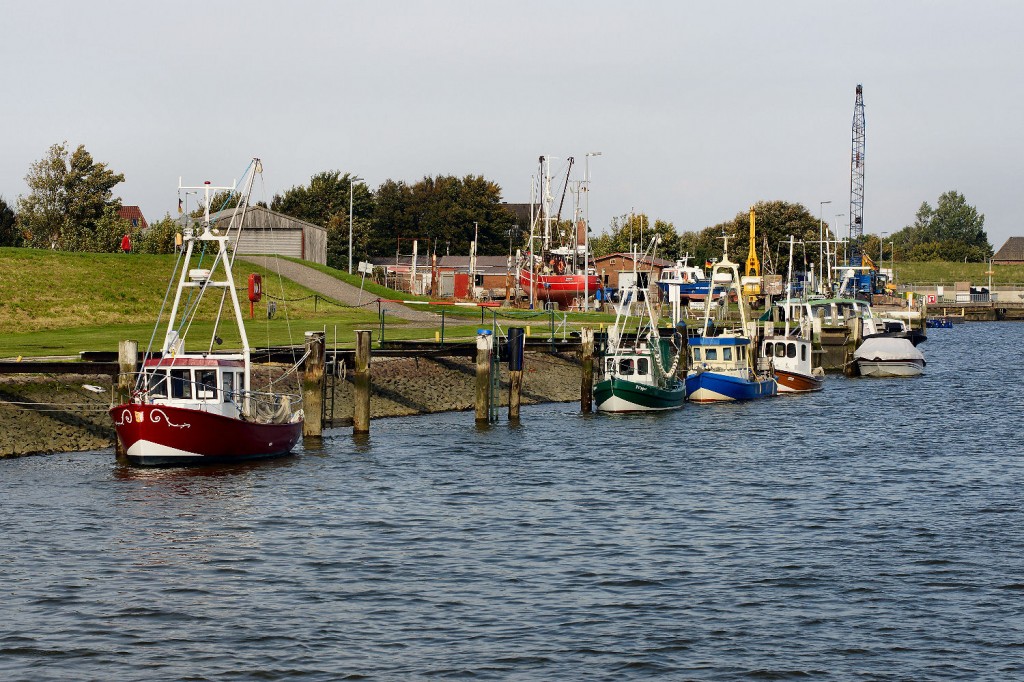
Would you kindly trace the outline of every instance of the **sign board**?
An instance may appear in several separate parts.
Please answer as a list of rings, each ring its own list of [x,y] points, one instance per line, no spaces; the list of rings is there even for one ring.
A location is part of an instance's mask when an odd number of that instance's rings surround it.
[[[928,294],[927,297],[927,303],[930,304],[936,304],[937,300],[937,296],[934,294]]]
[[[358,265],[357,271],[361,273],[368,274],[372,274],[373,266],[371,262],[365,261],[360,261]]]

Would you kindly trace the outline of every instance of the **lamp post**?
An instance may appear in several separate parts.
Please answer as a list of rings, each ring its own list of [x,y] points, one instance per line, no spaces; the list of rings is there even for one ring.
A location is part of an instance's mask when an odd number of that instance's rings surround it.
[[[584,312],[589,312],[589,230],[589,191],[590,187],[589,164],[589,158],[593,156],[601,156],[602,152],[598,151],[596,152],[588,152],[585,156],[585,179],[586,183],[585,208],[585,225],[584,244],[585,248],[584,259],[584,273],[585,293],[583,305]]]
[[[359,177],[350,177],[350,199],[349,222],[348,264],[348,271],[351,275],[353,268],[353,207],[354,183],[363,181],[363,178]]]
[[[883,255],[884,239],[883,241],[884,236],[888,234],[887,230],[880,233],[879,242],[880,240],[880,246],[879,269],[882,268],[884,256]]]
[[[821,284],[823,277],[822,264],[822,260],[824,253],[823,215],[823,206],[826,204],[832,204],[831,200],[819,202],[819,267],[818,292],[822,294]]]

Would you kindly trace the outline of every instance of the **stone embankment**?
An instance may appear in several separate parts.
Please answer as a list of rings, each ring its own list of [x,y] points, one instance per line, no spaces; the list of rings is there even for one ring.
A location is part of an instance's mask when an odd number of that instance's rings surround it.
[[[113,425],[106,411],[111,401],[111,380],[107,377],[68,375],[53,376],[20,375],[0,379],[0,458],[36,454],[112,448],[114,441]],[[374,358],[371,363],[371,419],[473,409],[474,405],[475,365],[469,358]],[[581,375],[578,360],[571,354],[526,353],[522,404],[579,401]],[[352,418],[352,386],[350,372],[336,381],[334,420],[344,423]],[[261,366],[254,371],[253,385],[259,387],[285,370],[281,367]],[[276,385],[275,390],[299,392],[294,380],[286,378]],[[503,367],[499,403],[507,403],[507,373]],[[86,385],[101,388],[101,393],[86,389]]]

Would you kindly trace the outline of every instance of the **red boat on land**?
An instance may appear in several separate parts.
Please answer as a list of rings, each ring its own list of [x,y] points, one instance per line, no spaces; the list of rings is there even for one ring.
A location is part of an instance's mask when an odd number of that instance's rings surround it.
[[[524,269],[519,270],[519,284],[522,289],[527,292],[531,301],[543,303],[557,303],[561,309],[573,307],[580,307],[584,298],[593,296],[601,286],[600,278],[594,274],[551,274],[537,273]]]
[[[588,302],[603,286],[591,261],[587,236],[587,222],[578,206],[571,225],[561,224],[561,202],[557,212],[552,216],[550,157],[540,156],[541,192],[543,199],[536,212],[532,212],[530,241],[527,253],[518,258],[519,263],[517,280],[523,295],[529,299],[531,307],[556,304],[562,309],[572,308],[589,309]],[[563,204],[574,159],[569,156],[562,198]],[[535,248],[540,241],[540,248]]]
[[[206,211],[201,227],[185,229],[186,249],[172,277],[179,280],[159,357],[146,357],[129,401],[112,407],[109,412],[129,463],[141,465],[169,465],[226,462],[283,455],[290,452],[302,434],[303,416],[300,395],[252,391],[250,350],[232,272],[234,250],[228,246],[237,244],[255,174],[262,171],[259,160],[254,158],[247,175],[248,181],[226,229],[211,227],[209,211],[211,189],[235,191],[236,187],[182,187],[178,189],[203,189],[206,193]],[[216,325],[205,351],[187,353],[184,340],[206,293],[221,291]],[[230,300],[242,347],[239,353],[213,353],[213,347],[220,342],[217,331],[226,300]],[[256,276],[250,277],[250,300],[258,300],[260,287]],[[201,265],[208,249],[213,251],[213,262],[208,268]],[[197,261],[193,262],[195,246],[201,246]]]

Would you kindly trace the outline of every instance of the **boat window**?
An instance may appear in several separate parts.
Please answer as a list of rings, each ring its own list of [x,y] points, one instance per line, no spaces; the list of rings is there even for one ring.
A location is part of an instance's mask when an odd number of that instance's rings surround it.
[[[225,401],[229,401],[233,399],[234,387],[234,373],[229,371],[222,371],[222,381],[221,386]]]
[[[739,359],[742,360],[746,360],[746,347],[744,346],[740,346],[739,349]]]
[[[705,359],[711,361],[715,361],[718,359],[717,352],[717,348],[709,348],[705,350]]]
[[[196,398],[217,400],[217,389],[216,370],[196,370]]]
[[[610,373],[614,372],[614,365],[615,361],[614,358],[608,358],[606,364],[606,372]]]
[[[796,358],[797,354],[796,349],[796,344],[792,342],[788,344],[787,351],[787,357],[791,359]]]
[[[732,349],[727,347],[722,349],[723,353],[723,361],[732,361]]]
[[[625,376],[631,376],[634,372],[633,359],[623,359],[619,361],[619,367],[618,374]]]
[[[801,361],[806,361],[807,359],[807,345],[802,343],[801,348]]]
[[[165,371],[157,371],[148,374],[148,388],[152,397],[167,397],[167,376]]]
[[[649,374],[649,360],[646,358],[639,358],[637,361],[637,375],[645,375]]]
[[[699,362],[701,359],[701,349],[698,347],[694,347],[693,350],[693,358],[694,360]]]
[[[191,370],[185,369],[170,369],[171,397],[175,399],[192,399],[192,393]]]
[[[786,356],[786,346],[784,343],[780,342],[775,345],[775,357],[782,358]]]

